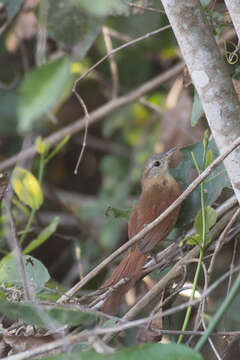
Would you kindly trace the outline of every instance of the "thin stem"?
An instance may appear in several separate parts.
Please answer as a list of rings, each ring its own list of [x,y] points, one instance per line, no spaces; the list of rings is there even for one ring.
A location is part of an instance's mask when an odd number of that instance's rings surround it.
[[[32,209],[32,210],[29,217],[27,224],[22,235],[20,239],[20,244],[22,245],[29,231],[35,215],[36,210]]]
[[[80,281],[58,299],[57,303],[63,303],[67,301],[78,291],[91,279],[97,275],[102,269],[131,246],[141,239],[148,232],[167,217],[175,208],[183,202],[183,201],[208,175],[238,146],[240,145],[240,137],[234,141],[226,150],[205,169],[185,190],[163,213],[152,222],[144,227],[140,232],[130,239],[124,244],[99,264],[93,269]],[[133,306],[132,310],[135,310]]]
[[[33,221],[36,211],[35,209],[32,209],[26,226],[20,239],[20,244],[22,245],[29,231]],[[41,154],[39,167],[38,180],[40,184],[42,183],[43,173],[45,162],[44,157],[45,156]]]
[[[190,299],[191,300],[195,299],[194,298],[197,285],[201,267],[201,265],[204,253],[201,249],[198,263],[194,278],[192,292]],[[185,331],[188,325],[192,309],[192,306],[188,306],[183,325],[181,330],[184,331]],[[178,339],[178,344],[181,344],[184,335],[182,334],[181,334]]]
[[[20,246],[19,246],[16,229],[11,210],[10,199],[8,198],[6,202],[6,207],[9,217],[10,224],[12,235],[12,244],[15,251],[19,267],[20,276],[21,278],[24,292],[24,296],[26,301],[30,301],[30,295],[28,285],[27,278],[24,266],[24,263]]]
[[[202,243],[200,247],[200,252],[199,259],[197,267],[194,278],[192,293],[190,299],[191,300],[195,299],[194,298],[196,289],[198,282],[200,271],[202,264],[206,242],[207,235],[206,222],[206,211],[205,207],[204,188],[204,180],[203,180],[200,186],[201,190],[201,200],[202,222]],[[187,310],[182,328],[182,331],[185,331],[187,328],[191,314],[192,308],[192,306],[189,306]],[[202,167],[202,171],[204,171],[206,164],[206,153],[207,145],[204,144],[203,158]],[[199,175],[201,174],[201,170],[200,170],[196,159],[193,153],[192,152],[192,157],[195,165],[197,169]],[[181,334],[178,339],[178,345],[182,342],[184,334]]]
[[[39,169],[38,178],[39,183],[42,184],[43,174],[45,163],[44,154],[41,154],[40,159]]]
[[[230,292],[228,297],[224,300],[216,314],[215,314],[210,322],[208,327],[206,331],[195,346],[195,350],[200,351],[204,345],[208,338],[214,330],[231,304],[234,298],[237,293],[240,286],[240,274],[239,274]]]

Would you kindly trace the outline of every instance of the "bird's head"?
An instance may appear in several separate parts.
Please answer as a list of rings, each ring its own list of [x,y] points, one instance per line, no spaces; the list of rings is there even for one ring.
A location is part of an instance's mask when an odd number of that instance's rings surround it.
[[[168,171],[168,167],[171,157],[174,153],[176,150],[176,148],[175,148],[163,153],[158,153],[154,154],[145,162],[142,173],[142,187],[144,187],[147,183],[151,184],[155,181],[162,177],[163,178],[169,175]]]

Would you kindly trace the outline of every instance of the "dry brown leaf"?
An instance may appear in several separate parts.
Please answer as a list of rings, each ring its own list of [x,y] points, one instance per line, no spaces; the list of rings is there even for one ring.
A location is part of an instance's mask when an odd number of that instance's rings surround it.
[[[45,336],[30,336],[18,335],[20,336],[14,335],[8,335],[4,334],[3,337],[4,342],[11,347],[11,353],[15,354],[24,351],[32,349],[50,342],[56,340],[56,338],[51,335]]]

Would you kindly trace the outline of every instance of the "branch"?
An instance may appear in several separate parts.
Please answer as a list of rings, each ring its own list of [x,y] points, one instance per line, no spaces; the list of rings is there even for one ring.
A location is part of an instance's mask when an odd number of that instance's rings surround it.
[[[59,303],[66,302],[91,279],[95,276],[107,265],[123,252],[142,238],[153,228],[162,221],[176,208],[180,205],[183,201],[192,191],[196,189],[199,184],[226,158],[236,147],[240,145],[240,136],[232,145],[227,148],[223,154],[219,156],[216,160],[211,163],[209,167],[198,176],[187,188],[178,198],[175,202],[170,205],[164,212],[151,223],[145,226],[142,230],[113,253],[91,271],[79,282],[57,301]]]
[[[240,5],[239,0],[225,0],[225,3],[231,17],[238,37],[238,42],[240,42]]]
[[[184,63],[180,62],[169,70],[163,73],[135,89],[127,94],[108,102],[89,114],[89,119],[85,116],[82,118],[75,121],[71,124],[65,127],[51,135],[42,140],[45,141],[51,146],[57,143],[63,139],[67,135],[73,135],[86,128],[86,122],[90,126],[98,121],[103,118],[122,107],[132,103],[137,100],[142,96],[148,93],[158,87],[163,83],[167,81],[181,72],[184,68]],[[17,161],[22,161],[28,159],[32,157],[36,154],[36,149],[35,145],[25,150],[19,154],[12,157],[11,158],[0,163],[0,172],[10,167],[14,166]]]
[[[112,56],[119,51],[127,47],[131,46],[136,43],[143,40],[147,39],[150,37],[168,29],[171,28],[171,25],[167,25],[158,29],[139,37],[128,42],[114,49],[113,49],[104,56],[85,72],[77,79],[76,80],[74,84],[74,88],[76,88],[78,82],[79,82],[83,79],[92,71],[108,58]]]
[[[89,337],[94,336],[107,334],[111,334],[113,332],[117,332],[128,329],[133,327],[137,327],[148,323],[153,320],[159,317],[163,317],[168,316],[177,312],[181,311],[189,306],[189,305],[194,306],[200,302],[219,286],[229,275],[231,271],[228,271],[211,285],[209,287],[198,299],[185,303],[179,305],[165,311],[161,314],[156,314],[148,317],[133,321],[124,323],[114,326],[106,328],[102,327],[96,328],[92,330],[87,330],[80,333],[74,335],[70,335],[63,338],[35,348],[30,350],[24,351],[20,353],[9,356],[7,359],[12,360],[22,360],[31,359],[50,351],[61,348],[65,350],[68,345],[74,344],[81,341],[85,341],[89,339]],[[234,273],[240,270],[240,265],[234,268]]]

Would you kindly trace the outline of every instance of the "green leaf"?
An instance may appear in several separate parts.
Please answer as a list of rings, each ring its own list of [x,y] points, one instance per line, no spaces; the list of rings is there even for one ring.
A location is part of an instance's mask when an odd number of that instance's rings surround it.
[[[209,5],[210,1],[211,0],[200,0],[201,4],[203,7],[207,7]]]
[[[209,206],[205,209],[206,217],[206,232],[208,232],[213,225],[215,225],[217,219],[217,215],[216,210]],[[200,208],[199,212],[198,212],[194,222],[194,228],[197,234],[203,235],[202,234],[202,211]]]
[[[119,350],[112,353],[107,353],[101,354],[94,351],[80,352],[73,352],[67,355],[69,360],[104,360],[102,359],[111,360],[124,360],[128,359],[135,360],[142,360],[146,359],[153,360],[203,360],[202,356],[194,350],[184,345],[180,345],[173,343],[169,344],[144,344]],[[66,360],[66,354],[45,358],[47,359],[62,360]]]
[[[202,237],[201,235],[197,233],[197,234],[192,235],[185,239],[186,243],[190,245],[197,245],[201,246],[202,244]]]
[[[212,226],[216,224],[217,218],[217,213],[215,209],[209,206],[206,209],[207,222],[208,230],[209,232],[209,230]]]
[[[31,292],[35,292],[40,290],[50,278],[48,271],[44,265],[37,259],[33,257],[28,255],[24,255],[23,258],[24,266],[28,284]],[[1,264],[0,269],[0,282],[13,283],[17,285],[21,284],[21,278],[18,260],[14,254],[5,259],[5,261]]]
[[[4,315],[13,320],[18,320],[20,319],[27,323],[45,328],[51,328],[55,325],[68,325],[72,326],[83,325],[87,326],[93,324],[94,321],[96,321],[96,315],[84,311],[68,309],[68,308],[63,306],[49,305],[29,305],[20,303],[8,302],[0,299],[0,312],[6,314]]]
[[[200,209],[197,214],[195,218],[194,224],[194,228],[196,233],[202,235],[202,209]]]
[[[31,242],[24,250],[23,253],[24,255],[28,254],[36,249],[49,239],[50,236],[56,231],[59,221],[59,217],[55,217],[49,225],[41,231],[39,235],[33,240]]]
[[[17,112],[18,94],[16,90],[7,91],[3,90],[0,90],[0,119],[1,117],[0,126],[0,130],[1,134],[8,134],[12,136],[16,132],[17,122]]]
[[[197,124],[199,120],[203,115],[204,114],[200,99],[198,94],[196,90],[194,90],[194,96],[192,112],[191,121],[191,125],[193,126],[197,125]]]
[[[32,173],[25,169],[17,166],[14,170],[11,177],[11,184],[15,192],[20,200],[25,204],[29,206],[34,210],[38,210],[41,205],[42,205],[43,201],[43,196],[42,191],[40,185],[38,181]]]
[[[19,122],[18,129],[21,133],[30,130],[36,122],[38,120],[49,111],[54,108],[67,87],[69,87],[69,83],[72,82],[72,77],[70,73],[70,60],[67,58],[63,58],[43,65],[37,68],[27,74],[20,87],[20,97],[18,107]]]
[[[15,16],[20,9],[21,6],[23,2],[23,0],[3,0],[0,2],[6,5],[6,6],[8,17],[8,21],[11,21]]]
[[[73,0],[74,3],[79,5],[83,7],[86,11],[93,14],[97,16],[120,15],[129,15],[130,11],[130,7],[126,4],[125,3],[118,0],[94,0],[94,3],[88,0]]]
[[[195,156],[198,163],[202,164],[203,144],[201,143],[196,143],[181,149],[181,153],[183,157],[183,161],[176,169],[172,169],[171,172],[176,179],[183,184],[182,189],[188,185],[189,183],[188,179],[193,170],[196,172],[192,157],[191,152],[193,152]],[[206,206],[211,205],[218,198],[222,191],[224,187],[231,187],[231,185],[223,164],[222,163],[213,171],[205,181],[205,200]],[[200,191],[200,187],[199,187],[191,193],[183,203],[181,207],[180,214],[178,221],[178,224],[182,226],[187,224],[192,221],[195,217],[197,213],[200,208],[201,200]],[[208,146],[208,148],[212,150],[213,158],[214,159],[219,155],[218,150],[214,141],[215,140],[210,140]]]
[[[64,44],[68,48],[73,46],[73,55],[75,55],[75,59],[82,59],[95,40],[105,22],[105,18],[92,16],[85,11],[81,7],[76,5],[73,1],[67,0],[61,0],[61,4],[59,1],[49,1],[48,22],[48,31],[55,40]]]
[[[239,331],[240,315],[239,311],[240,305],[240,295],[238,294],[234,299],[231,305],[226,312],[226,313],[224,316],[224,326],[227,332],[228,331]],[[219,300],[221,301],[217,301],[217,308],[219,307],[224,299]]]
[[[209,149],[206,156],[206,162],[205,167],[207,168],[213,161],[213,154],[212,149]]]
[[[38,293],[38,299],[40,299],[42,301],[47,301],[49,304],[49,302],[56,303],[60,296],[66,293],[67,289],[57,282],[51,279],[45,284],[45,285],[43,289]]]
[[[105,211],[105,215],[108,216],[109,216],[109,213],[112,212],[115,218],[124,218],[128,220],[129,220],[130,215],[132,210],[128,209],[120,209],[110,206],[109,205]]]

